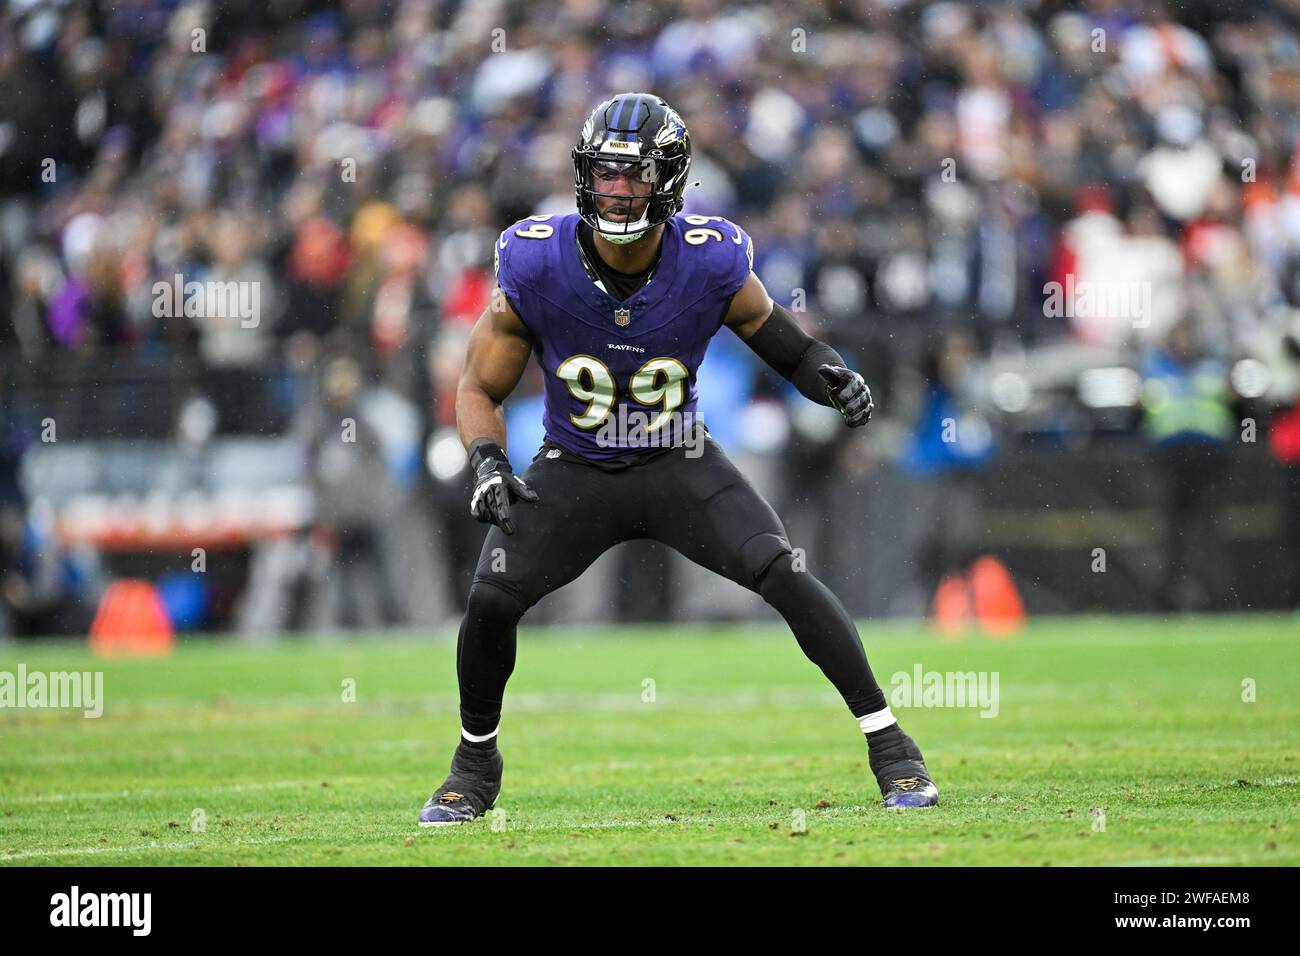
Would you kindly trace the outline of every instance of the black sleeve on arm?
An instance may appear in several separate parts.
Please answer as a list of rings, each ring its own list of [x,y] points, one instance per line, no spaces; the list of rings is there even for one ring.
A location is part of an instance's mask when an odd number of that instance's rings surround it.
[[[816,371],[821,364],[845,366],[844,360],[834,349],[810,336],[801,329],[790,312],[779,304],[774,303],[772,314],[755,333],[744,341],[762,360],[793,384],[809,400],[825,406],[831,405],[825,386]]]

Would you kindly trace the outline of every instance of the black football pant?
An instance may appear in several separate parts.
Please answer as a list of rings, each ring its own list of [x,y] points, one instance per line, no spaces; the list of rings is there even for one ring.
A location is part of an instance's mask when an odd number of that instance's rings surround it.
[[[522,476],[539,497],[537,503],[514,502],[511,512],[516,531],[508,536],[494,526],[487,532],[458,639],[457,658],[462,726],[472,736],[488,735],[498,727],[505,687],[516,661],[516,625],[526,610],[546,595],[575,579],[612,545],[644,537],[664,543],[698,564],[760,594],[787,621],[806,656],[826,673],[856,718],[885,708],[885,698],[870,669],[857,630],[840,600],[808,571],[797,568],[781,519],[734,466],[714,440],[706,437],[690,457],[683,446],[663,451],[644,461],[613,472],[578,459],[547,444]]]

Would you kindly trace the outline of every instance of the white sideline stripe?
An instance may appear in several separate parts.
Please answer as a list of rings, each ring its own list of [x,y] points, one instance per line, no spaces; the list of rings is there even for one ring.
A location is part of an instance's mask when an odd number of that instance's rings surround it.
[[[508,808],[503,808],[506,813],[505,833],[519,831],[621,830],[634,828],[703,827],[720,824],[764,823],[788,820],[790,808],[772,808],[750,813],[718,815],[704,814],[686,819],[669,820],[660,816],[643,818],[595,821],[572,817],[551,818],[533,822],[522,822],[512,817]],[[0,863],[27,858],[70,856],[83,856],[156,850],[191,850],[195,848],[222,850],[295,841],[310,844],[319,840],[313,833],[293,836],[239,839],[228,842],[208,841],[173,844],[150,843],[131,846],[107,847],[101,846],[19,851],[11,854],[0,853]],[[871,813],[877,822],[895,824],[896,814],[878,815],[881,807],[874,805],[868,806],[844,806],[809,812],[820,816],[839,817]],[[418,827],[424,832],[455,829],[459,826],[476,827],[484,824],[476,821],[468,823],[443,827]],[[329,834],[321,834],[320,839],[326,838]]]
[[[681,712],[686,710],[727,711],[787,706],[810,706],[843,707],[842,701],[829,684],[823,689],[744,690],[731,692],[658,690],[656,704],[642,702],[640,686],[631,692],[552,693],[522,692],[508,696],[506,707],[512,712],[547,712],[561,710],[584,712],[633,712],[658,708]],[[151,711],[172,711],[179,719],[192,718],[208,726],[215,716],[232,722],[260,720],[266,711],[296,709],[313,714],[328,712],[341,715],[355,713],[358,708],[367,713],[382,714],[401,713],[424,714],[458,710],[458,699],[453,693],[386,696],[371,704],[341,704],[337,695],[285,695],[266,698],[239,698],[233,702],[239,709],[225,709],[189,699],[143,698],[108,707],[99,724],[113,723]],[[1061,691],[1045,687],[1042,699],[1056,699]],[[28,727],[36,727],[35,712],[27,711]],[[74,726],[81,726],[82,717],[77,714]],[[5,713],[0,711],[0,727]]]
[[[320,779],[273,781],[239,784],[219,784],[215,785],[197,784],[190,788],[182,787],[160,788],[130,788],[112,791],[48,794],[26,797],[3,797],[4,802],[8,804],[62,802],[72,800],[91,800],[145,797],[171,797],[193,791],[210,792],[236,792],[304,786],[319,787]],[[353,782],[348,778],[330,777],[332,782]]]
[[[548,818],[539,821],[523,822],[513,816],[509,807],[498,804],[505,814],[505,826],[502,832],[525,831],[620,830],[638,828],[651,828],[658,829],[676,827],[707,828],[711,825],[766,824],[775,821],[782,825],[788,824],[792,807],[773,807],[749,813],[711,814],[700,812],[690,817],[671,820],[661,816],[601,821],[592,821],[574,817]],[[866,805],[856,805],[814,810],[810,807],[804,807],[811,821],[821,817],[849,818],[862,814],[867,822],[874,822],[882,826],[896,826],[899,817],[905,815],[906,811],[887,811],[881,803]],[[480,825],[479,820],[457,825],[475,827]]]
[[[1258,865],[1266,865],[1259,854],[1253,856],[1248,854],[1235,856],[1201,856],[1173,857],[1139,860],[1120,861],[1112,863],[1100,863],[1099,866],[1135,867],[1158,867],[1174,865],[1219,865],[1237,863],[1254,863]]]
[[[284,837],[238,839],[229,843],[209,843],[197,842],[182,844],[165,844],[155,843],[113,847],[102,846],[31,850],[11,853],[0,852],[0,864],[9,861],[30,858],[69,856],[90,856],[100,854],[139,852],[150,850],[188,850],[197,848],[220,849],[231,849],[241,846],[262,845],[278,843],[302,837]]]
[[[246,846],[271,845],[295,840],[311,842],[310,836],[284,837],[239,839],[228,843],[147,844],[111,847],[102,846],[20,851],[8,854],[0,853],[0,863],[28,859],[67,856],[88,856],[156,850],[189,850],[197,848],[225,850]],[[703,823],[728,824],[771,820],[773,813],[722,816],[697,820],[670,821],[661,819],[572,822],[522,823],[510,818],[507,810],[506,831],[575,830],[613,830],[640,827],[694,826]],[[1147,867],[1167,865],[1219,865],[1252,861],[1251,855],[1227,856],[1202,856],[1171,857],[1100,864],[1124,867]],[[861,812],[874,812],[880,808],[874,806],[834,808],[840,812],[832,815]],[[425,832],[440,829],[436,827],[425,827]],[[477,826],[472,822],[461,826]],[[828,814],[833,811],[817,811]]]
[[[663,769],[674,764],[709,767],[720,764],[753,763],[761,764],[786,763],[807,754],[766,754],[762,755],[719,754],[686,757],[662,762],[614,759],[572,765],[568,770],[574,774],[617,771],[633,771]],[[36,796],[0,797],[0,802],[7,804],[33,804],[88,800],[106,800],[142,797],[174,797],[187,791],[184,787],[162,789],[141,787],[112,791],[43,794]],[[207,792],[236,792],[304,786],[314,788],[319,786],[320,780],[312,779],[217,785],[195,785],[192,789]],[[332,785],[368,782],[354,778],[329,777]],[[423,750],[428,746],[424,742],[412,742],[413,748]],[[1003,751],[998,748],[990,748],[999,753]]]
[[[568,768],[571,773],[578,773],[662,769],[675,763],[705,767],[721,764],[746,763],[786,763],[807,754],[771,754],[757,755],[719,754],[681,758],[663,762],[611,759],[607,761],[576,764]],[[43,794],[34,796],[0,796],[0,801],[8,805],[51,803],[71,801],[124,799],[140,797],[174,797],[187,791],[184,787],[162,789],[141,787],[110,791]],[[196,785],[190,789],[204,792],[240,792],[303,786],[314,788],[319,786],[319,779],[270,781],[240,784]],[[332,785],[368,782],[355,778],[340,778],[333,775],[330,779]],[[428,744],[422,741],[409,742],[409,749],[425,750]],[[990,748],[998,753],[1002,752],[1000,748]]]
[[[604,760],[566,766],[566,773],[659,770],[670,768],[675,764],[711,766],[721,764],[754,763],[758,764],[785,763],[810,755],[806,753],[782,754],[764,754],[760,755],[728,753],[712,755],[696,755],[678,758],[665,758],[659,761],[611,758]],[[860,757],[866,755],[859,752]]]

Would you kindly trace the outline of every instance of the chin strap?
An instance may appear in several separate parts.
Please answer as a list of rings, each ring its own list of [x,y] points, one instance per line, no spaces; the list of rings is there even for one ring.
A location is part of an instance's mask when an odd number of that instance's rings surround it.
[[[651,226],[634,233],[616,233],[608,232],[602,229],[592,229],[595,233],[610,242],[617,245],[629,244],[639,240],[651,231],[655,227]],[[688,184],[684,190],[683,194],[691,189],[702,186],[702,182],[698,180]],[[597,221],[603,222],[598,216]]]
[[[592,228],[593,232],[610,242],[617,245],[629,244],[637,241],[650,232],[655,226],[647,225],[633,232],[615,232]],[[603,225],[608,224],[597,215],[597,222]],[[637,223],[644,221],[649,217],[644,216]]]

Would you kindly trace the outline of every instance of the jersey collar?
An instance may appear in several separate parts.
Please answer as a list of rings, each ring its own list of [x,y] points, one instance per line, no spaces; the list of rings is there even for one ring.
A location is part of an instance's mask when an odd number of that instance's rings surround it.
[[[601,314],[611,313],[614,307],[644,305],[646,293],[659,291],[658,283],[666,283],[674,273],[679,245],[678,227],[674,216],[667,219],[661,240],[663,244],[658,264],[642,287],[624,304],[606,290],[593,265],[589,262],[578,237],[578,226],[581,216],[568,217],[564,225],[565,232],[562,238],[564,254],[576,255],[582,271],[570,269],[564,270],[575,293],[595,311]],[[589,281],[583,281],[583,274]]]

